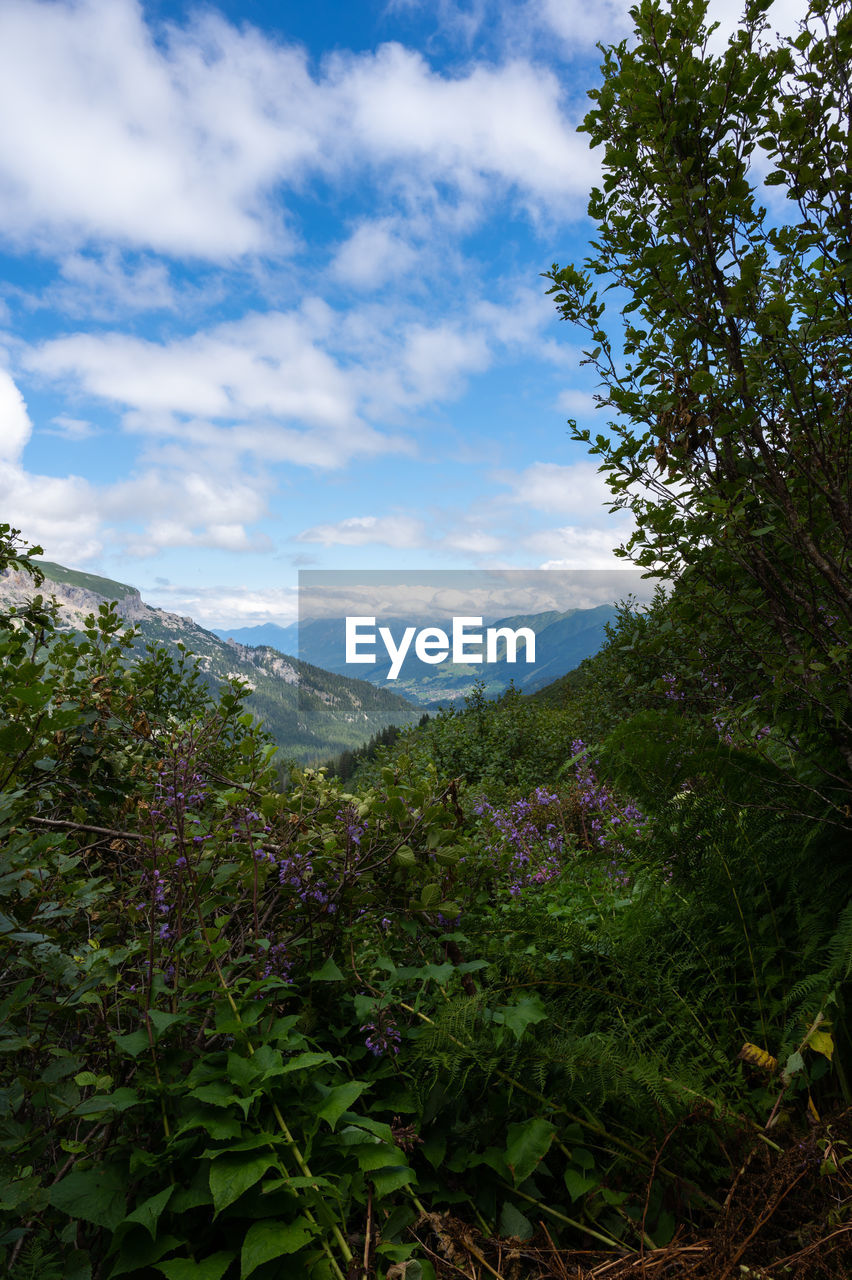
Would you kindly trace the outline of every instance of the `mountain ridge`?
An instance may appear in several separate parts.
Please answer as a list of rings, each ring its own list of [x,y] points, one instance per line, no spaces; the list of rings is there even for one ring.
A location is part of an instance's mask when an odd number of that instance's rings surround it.
[[[0,605],[21,606],[35,595],[54,596],[60,606],[59,629],[80,630],[87,614],[96,613],[102,604],[113,601],[123,622],[139,628],[138,648],[150,642],[176,652],[180,642],[196,657],[200,672],[212,689],[229,678],[238,677],[251,687],[246,704],[270,733],[284,755],[305,762],[317,761],[359,744],[393,723],[401,728],[417,722],[423,711],[396,692],[376,687],[365,681],[333,673],[267,646],[251,647],[225,641],[190,618],[148,605],[136,587],[41,560],[37,563],[46,580],[39,588],[28,573],[13,569],[0,576]]]

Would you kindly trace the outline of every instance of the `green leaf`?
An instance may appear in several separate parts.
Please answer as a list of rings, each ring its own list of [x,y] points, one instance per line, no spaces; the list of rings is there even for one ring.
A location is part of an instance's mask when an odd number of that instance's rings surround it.
[[[186,1259],[176,1259],[157,1264],[157,1268],[169,1280],[220,1280],[236,1255],[232,1252],[221,1251],[198,1262]]]
[[[47,1198],[50,1204],[70,1217],[83,1220],[114,1231],[125,1217],[125,1177],[113,1166],[99,1166],[88,1170],[73,1170],[60,1181],[49,1189]]]
[[[185,1014],[177,1014],[166,1011],[150,1009],[148,1013],[149,1019],[155,1031],[155,1041],[174,1024],[185,1020]]]
[[[533,1234],[533,1227],[529,1220],[512,1204],[506,1200],[503,1205],[500,1217],[499,1228],[499,1235],[505,1237],[516,1237],[522,1240],[529,1240]]]
[[[284,1074],[303,1069],[311,1069],[321,1064],[335,1062],[334,1056],[326,1052],[305,1051],[297,1054],[286,1061],[281,1069],[280,1074]]]
[[[185,1241],[168,1234],[160,1237],[154,1242],[134,1232],[130,1241],[122,1240],[118,1260],[109,1274],[109,1280],[113,1280],[122,1275],[139,1271],[143,1267],[152,1266],[164,1255],[182,1247]],[[115,1236],[114,1243],[120,1238]]]
[[[371,1175],[377,1195],[381,1197],[390,1194],[405,1185],[416,1182],[416,1176],[413,1170],[406,1166],[401,1166],[394,1168],[388,1168],[376,1171]]]
[[[832,1036],[829,1031],[821,1030],[813,1031],[808,1040],[808,1047],[817,1053],[821,1054],[831,1061],[834,1049],[834,1044]]]
[[[274,1155],[268,1153],[248,1159],[225,1155],[213,1161],[210,1168],[209,1183],[216,1215],[231,1204],[262,1178],[269,1168],[277,1163]]]
[[[302,1216],[288,1224],[271,1221],[256,1222],[247,1232],[241,1252],[241,1280],[245,1280],[259,1267],[267,1262],[296,1252],[312,1239],[314,1232],[312,1225]]]
[[[147,1033],[143,1030],[136,1030],[138,1031],[122,1035],[118,1035],[114,1037],[116,1045],[124,1052],[134,1057],[149,1047],[149,1039]]]
[[[370,1172],[383,1168],[402,1166],[406,1164],[405,1159],[399,1147],[394,1144],[388,1144],[380,1142],[370,1142],[357,1145],[351,1148],[361,1170]]]
[[[422,906],[424,910],[428,910],[438,904],[441,900],[442,896],[440,886],[434,882],[430,882],[423,887],[421,898]]]
[[[569,1165],[564,1171],[564,1182],[573,1202],[599,1186],[599,1179],[595,1176],[578,1170]]]
[[[800,1071],[804,1069],[804,1059],[801,1053],[797,1051],[789,1055],[782,1075],[788,1079]]]
[[[191,1091],[191,1096],[214,1106],[225,1107],[241,1101],[234,1095],[230,1084],[219,1081],[215,1081],[195,1088]]]
[[[317,1108],[316,1113],[320,1118],[325,1119],[333,1130],[341,1116],[350,1106],[368,1087],[367,1082],[357,1081],[351,1081],[328,1090],[321,1105]]]
[[[320,969],[311,974],[312,981],[323,981],[328,982],[344,980],[344,975],[339,968],[333,958],[330,955]]]
[[[494,1015],[495,1022],[503,1022],[506,1027],[510,1029],[517,1040],[521,1039],[527,1027],[547,1019],[547,1013],[538,996],[525,996],[515,1005],[504,1007]]]
[[[140,1103],[140,1099],[136,1091],[127,1087],[122,1087],[109,1094],[102,1094],[93,1096],[80,1102],[74,1109],[73,1114],[80,1116],[89,1116],[111,1112],[122,1112]]]
[[[523,1183],[531,1174],[550,1147],[555,1130],[554,1126],[541,1117],[536,1117],[524,1123],[510,1125],[508,1129],[508,1141],[504,1157],[516,1185]]]
[[[147,1199],[125,1218],[124,1223],[137,1223],[143,1226],[149,1233],[153,1241],[156,1237],[156,1229],[159,1218],[175,1189],[175,1185],[173,1184]]]

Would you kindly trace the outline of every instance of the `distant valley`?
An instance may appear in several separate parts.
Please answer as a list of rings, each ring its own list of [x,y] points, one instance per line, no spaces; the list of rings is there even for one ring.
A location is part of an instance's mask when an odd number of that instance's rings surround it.
[[[476,680],[483,680],[487,697],[499,697],[512,683],[523,692],[532,693],[560,678],[598,650],[605,639],[605,625],[616,617],[612,605],[487,620],[486,626],[533,629],[536,637],[536,663],[527,667],[521,645],[516,663],[508,662],[503,643],[495,663],[431,664],[418,660],[412,646],[395,681],[386,680],[390,663],[384,646],[377,646],[375,665],[346,663],[344,619],[323,619],[285,627],[269,623],[249,628],[207,630],[191,619],[148,605],[133,586],[49,562],[39,563],[45,577],[42,595],[54,595],[61,606],[61,627],[80,630],[84,617],[113,599],[124,621],[139,628],[139,644],[156,643],[176,652],[179,642],[196,655],[201,672],[213,688],[229,677],[238,677],[252,688],[247,704],[288,757],[307,762],[323,760],[358,746],[392,724],[402,729],[418,722],[424,711],[461,700]],[[0,606],[19,604],[35,593],[29,576],[9,572],[0,579]],[[382,619],[376,624],[386,626],[399,639],[411,619]],[[435,624],[451,632],[451,618]]]
[[[390,689],[425,707],[456,700],[467,694],[474,680],[483,680],[487,697],[499,696],[512,682],[524,692],[537,691],[577,666],[598,650],[605,640],[605,625],[616,618],[615,606],[603,605],[592,608],[514,616],[484,621],[484,625],[500,628],[530,628],[536,635],[536,662],[528,667],[521,644],[515,663],[506,660],[504,644],[499,648],[497,663],[454,665],[448,661],[433,665],[420,661],[410,648],[397,679],[388,681],[390,662],[383,645],[377,646],[375,664],[346,664],[344,618],[309,620],[283,628],[272,624],[216,632],[223,639],[230,637],[241,644],[271,644],[298,654],[302,659],[333,673],[366,680],[378,688]],[[399,640],[412,619],[380,618],[377,624],[389,627],[394,637]],[[443,619],[428,623],[451,633],[452,619]]]

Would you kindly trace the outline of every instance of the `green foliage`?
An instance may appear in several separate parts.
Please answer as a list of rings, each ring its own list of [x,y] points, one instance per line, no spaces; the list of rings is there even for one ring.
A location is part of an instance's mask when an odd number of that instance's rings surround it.
[[[349,781],[295,766],[282,789],[271,744],[245,706],[246,688],[236,681],[214,694],[186,649],[139,644],[107,604],[75,636],[56,632],[55,611],[40,598],[0,619],[0,1260],[10,1276],[259,1280],[276,1275],[345,1278],[368,1250],[375,1275],[432,1273],[411,1231],[420,1214],[449,1211],[494,1235],[531,1239],[544,1218],[555,1241],[633,1250],[668,1242],[677,1227],[718,1213],[744,1142],[779,1144],[814,1112],[849,1103],[850,893],[844,834],[817,774],[780,725],[742,704],[748,675],[741,651],[687,634],[675,603],[661,594],[645,612],[623,605],[600,653],[545,696],[472,697],[392,742],[374,743]],[[0,563],[27,572],[31,554],[8,527],[0,540]]]
[[[734,713],[772,727],[818,775],[802,780],[843,813],[852,763],[852,689],[849,682],[852,616],[850,438],[850,181],[845,149],[849,128],[848,72],[852,51],[848,0],[816,1],[807,8],[800,37],[771,44],[765,3],[752,3],[723,53],[710,53],[704,21],[707,5],[693,0],[645,0],[634,10],[635,40],[604,50],[603,81],[582,128],[602,151],[604,182],[591,196],[589,213],[598,225],[593,255],[581,269],[553,267],[551,291],[563,317],[584,331],[592,345],[585,355],[603,381],[602,403],[619,415],[608,436],[573,430],[601,460],[617,508],[630,507],[637,526],[623,554],[677,583],[669,621],[692,641],[694,670],[700,649],[728,650],[728,688]],[[771,216],[758,198],[754,160],[759,148],[770,170],[764,182],[786,194],[787,206]],[[617,337],[596,288],[598,283],[624,296]]]

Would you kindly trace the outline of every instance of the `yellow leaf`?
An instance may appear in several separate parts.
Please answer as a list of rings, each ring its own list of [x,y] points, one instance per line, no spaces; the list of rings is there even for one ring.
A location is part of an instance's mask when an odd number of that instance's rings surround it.
[[[743,1045],[738,1057],[752,1065],[760,1068],[771,1074],[775,1072],[777,1065],[777,1060],[765,1050],[748,1042]]]
[[[808,1046],[814,1051],[824,1056],[831,1062],[834,1046],[833,1038],[830,1032],[823,1030],[816,1030],[808,1037]]]

